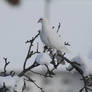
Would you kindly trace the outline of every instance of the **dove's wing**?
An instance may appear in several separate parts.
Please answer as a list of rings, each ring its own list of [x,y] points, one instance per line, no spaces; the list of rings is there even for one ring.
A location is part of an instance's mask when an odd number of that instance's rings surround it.
[[[42,24],[42,30],[40,35],[42,42],[46,43],[44,44],[51,48],[53,48],[65,53],[69,50],[65,47],[65,46],[63,41],[55,31],[51,28],[47,22],[48,21],[43,21]]]
[[[43,43],[47,46],[49,46],[49,41],[47,37],[43,31],[40,32],[40,37]]]
[[[54,48],[58,50],[60,50],[63,49],[65,46],[64,46],[64,43],[63,40],[62,41],[58,34],[52,29],[50,27],[48,27],[48,25],[45,25],[45,27],[43,28],[44,36],[47,39],[47,42],[49,47],[50,46],[51,48]],[[46,26],[47,26],[47,27]]]

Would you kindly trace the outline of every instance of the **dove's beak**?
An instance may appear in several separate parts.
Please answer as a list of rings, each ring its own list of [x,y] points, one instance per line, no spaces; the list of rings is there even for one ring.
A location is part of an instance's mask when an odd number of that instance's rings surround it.
[[[40,19],[36,22],[39,23],[40,23]]]

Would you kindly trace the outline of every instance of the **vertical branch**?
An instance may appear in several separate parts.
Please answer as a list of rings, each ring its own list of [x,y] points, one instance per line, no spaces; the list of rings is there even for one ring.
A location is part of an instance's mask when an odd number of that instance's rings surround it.
[[[23,69],[24,70],[25,70],[28,57],[32,46],[32,45],[31,41],[30,44],[27,55],[24,62]]]
[[[6,77],[6,71],[7,73],[6,69],[7,67],[10,62],[7,61],[7,58],[3,57],[5,58],[3,58],[5,62],[4,69],[4,74]]]
[[[32,40],[26,42],[26,43],[30,43],[27,55],[24,62],[23,69],[24,71],[26,69],[26,65],[27,61],[29,58],[30,57],[33,55],[33,51],[32,53],[31,49],[33,45],[34,40],[39,36],[40,32],[40,30],[36,36],[32,38]]]
[[[57,33],[58,33],[61,26],[61,23],[59,21],[58,30],[57,28]]]

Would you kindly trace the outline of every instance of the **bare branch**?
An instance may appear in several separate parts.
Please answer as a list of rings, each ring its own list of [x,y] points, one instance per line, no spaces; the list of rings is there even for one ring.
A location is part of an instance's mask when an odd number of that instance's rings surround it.
[[[6,68],[10,62],[7,61],[7,57],[6,59],[5,57],[3,58],[5,62],[4,70],[5,76],[6,74]]]
[[[88,92],[86,80],[84,74],[82,70],[73,63],[68,59],[66,57],[62,56],[62,59],[63,57],[65,61],[72,65],[72,67],[76,69],[76,70],[81,76],[83,80],[84,84],[84,87],[79,91],[82,92],[84,88],[85,92]]]
[[[59,21],[58,30],[57,28],[57,33],[58,33],[61,26],[61,23]]]
[[[47,77],[51,77],[51,78],[53,77],[46,74],[43,74],[30,70],[32,73],[42,76],[46,78]]]
[[[24,75],[27,79],[26,80],[33,83],[35,86],[41,90],[41,92],[46,92],[42,89],[44,88],[42,88],[32,79],[26,75]]]
[[[64,44],[68,46],[71,46],[69,43],[65,41]]]
[[[3,57],[5,58],[3,58],[5,63],[4,66],[4,71],[0,73],[0,76],[7,76],[11,74],[7,74],[7,70],[6,69],[10,62],[7,61],[7,58]]]
[[[31,49],[33,45],[33,43],[38,36],[39,36],[40,32],[40,30],[36,36],[32,38],[32,40],[26,42],[26,43],[30,43],[30,44],[27,55],[24,62],[23,69],[24,71],[26,69],[26,65],[27,61],[29,58],[30,57],[33,55],[33,51],[31,51]]]

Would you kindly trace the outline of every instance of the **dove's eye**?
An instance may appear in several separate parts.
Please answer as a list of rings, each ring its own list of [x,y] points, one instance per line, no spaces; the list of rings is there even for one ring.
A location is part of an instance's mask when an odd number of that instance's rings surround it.
[[[43,19],[41,17],[38,21],[38,23],[42,22]]]
[[[40,22],[41,21],[44,19],[40,18]]]

